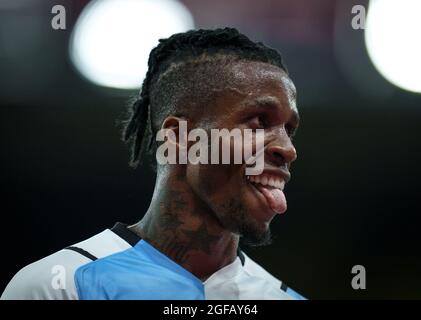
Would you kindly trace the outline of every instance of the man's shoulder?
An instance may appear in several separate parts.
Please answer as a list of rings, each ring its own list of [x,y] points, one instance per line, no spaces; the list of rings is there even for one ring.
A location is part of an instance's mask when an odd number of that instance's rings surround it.
[[[250,276],[265,280],[268,283],[275,288],[278,288],[281,292],[285,293],[285,297],[287,298],[299,300],[305,300],[305,298],[290,288],[282,281],[273,275],[243,252],[245,258],[244,261],[244,269]]]
[[[203,283],[191,273],[144,240],[140,240],[136,245],[128,249],[91,262],[79,268],[74,277],[80,300],[101,300],[105,299],[116,300],[143,300],[180,299],[187,300],[204,298]]]
[[[74,281],[74,274],[78,268],[90,262],[95,258],[101,258],[126,249],[130,247],[130,245],[108,229],[86,240],[80,242],[52,254],[26,266],[16,273],[7,286],[2,294],[1,299],[78,299],[78,296]]]

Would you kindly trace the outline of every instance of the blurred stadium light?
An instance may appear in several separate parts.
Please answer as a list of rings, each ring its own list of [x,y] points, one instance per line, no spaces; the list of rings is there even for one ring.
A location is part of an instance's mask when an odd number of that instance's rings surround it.
[[[421,29],[421,21],[420,17],[421,7],[421,1],[417,0],[405,0],[401,1],[387,0],[372,0],[369,4],[365,34],[365,41],[368,52],[371,59],[376,68],[383,77],[393,84],[405,90],[416,92],[421,92],[421,43],[420,39]]]
[[[174,0],[97,0],[88,4],[80,16],[73,31],[70,42],[70,57],[79,72],[89,80],[98,85],[124,89],[133,89],[139,87],[147,70],[147,61],[150,50],[157,45],[160,38],[165,38],[175,33],[181,32],[194,28],[193,18],[188,9],[178,1]]]

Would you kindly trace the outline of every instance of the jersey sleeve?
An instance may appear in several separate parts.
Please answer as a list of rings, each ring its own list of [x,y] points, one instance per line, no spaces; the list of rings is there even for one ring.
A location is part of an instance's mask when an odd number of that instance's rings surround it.
[[[67,249],[63,249],[23,268],[14,276],[5,289],[0,299],[7,300],[31,300],[60,299],[60,300],[79,299],[74,276],[77,269],[92,261],[92,259],[79,252]],[[101,258],[117,252],[125,250],[131,247],[131,245],[107,228],[106,230],[72,246],[87,252],[97,258]]]
[[[1,296],[1,300],[71,300],[78,299],[74,281],[74,274],[77,268],[91,261],[89,259],[75,252],[68,250],[61,250],[27,266],[18,271],[8,284]]]

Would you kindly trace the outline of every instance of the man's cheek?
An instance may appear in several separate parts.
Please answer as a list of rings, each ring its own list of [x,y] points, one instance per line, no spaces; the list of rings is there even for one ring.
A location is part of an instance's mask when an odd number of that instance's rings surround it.
[[[262,173],[264,168],[264,156],[265,154],[264,149],[265,133],[263,129],[255,129],[257,130],[246,129],[244,132],[244,161],[246,164],[246,175],[258,175]]]
[[[208,165],[194,165],[196,172],[195,174],[196,176],[195,182],[198,187],[200,191],[204,196],[209,195],[211,196],[219,193],[224,188],[227,183],[227,178],[229,177],[228,165],[206,164]]]

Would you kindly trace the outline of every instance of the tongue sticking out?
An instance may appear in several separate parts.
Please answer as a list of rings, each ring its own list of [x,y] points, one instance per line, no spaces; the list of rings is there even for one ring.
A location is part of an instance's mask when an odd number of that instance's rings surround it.
[[[258,184],[258,188],[260,192],[264,195],[270,206],[272,210],[276,212],[277,213],[284,213],[287,209],[287,205],[285,196],[283,192],[279,189],[273,188],[269,188],[259,185]]]

